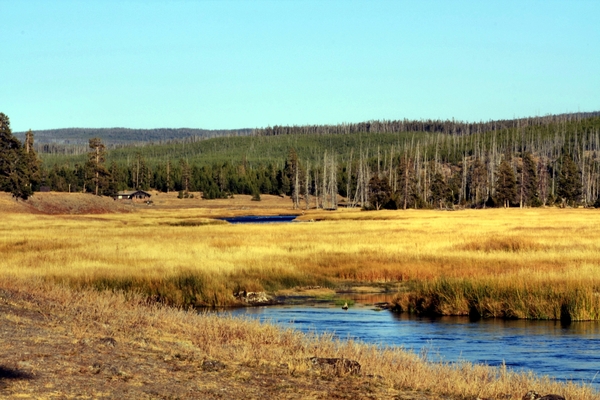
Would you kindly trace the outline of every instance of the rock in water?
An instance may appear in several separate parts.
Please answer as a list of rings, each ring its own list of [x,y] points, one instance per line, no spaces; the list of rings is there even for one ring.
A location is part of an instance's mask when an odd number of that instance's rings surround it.
[[[250,292],[242,291],[235,294],[234,293],[234,297],[238,300],[249,305],[271,305],[276,303],[276,301],[264,292]]]

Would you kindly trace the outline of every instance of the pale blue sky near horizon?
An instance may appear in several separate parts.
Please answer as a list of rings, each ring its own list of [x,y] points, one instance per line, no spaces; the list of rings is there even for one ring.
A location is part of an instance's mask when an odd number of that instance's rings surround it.
[[[13,131],[79,127],[175,128],[232,129],[280,125],[331,124],[379,119],[452,119],[474,121],[600,110],[600,1],[322,1],[16,1],[0,0],[0,54],[0,110],[9,116]]]

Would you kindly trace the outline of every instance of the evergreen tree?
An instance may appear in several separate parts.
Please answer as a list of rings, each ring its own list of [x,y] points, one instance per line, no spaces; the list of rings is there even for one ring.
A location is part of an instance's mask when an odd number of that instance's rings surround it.
[[[33,194],[32,184],[30,179],[35,171],[30,171],[28,163],[29,159],[26,155],[25,150],[21,145],[20,141],[13,136],[10,126],[10,120],[4,113],[0,113],[0,189],[11,193],[17,200],[21,199],[25,200]]]
[[[430,192],[430,200],[436,208],[439,204],[439,208],[442,209],[445,203],[450,196],[450,191],[448,186],[443,176],[440,172],[436,172],[433,176],[431,183]]]
[[[458,204],[461,200],[461,192],[462,174],[461,170],[457,170],[447,181],[448,190],[448,194],[447,201],[451,204]]]
[[[277,180],[278,184],[277,185],[280,190],[280,193],[283,194],[289,195],[291,192],[291,186],[290,181],[285,172],[285,170],[279,170],[277,174]]]
[[[475,205],[480,205],[484,200],[484,194],[487,183],[488,170],[483,162],[479,159],[475,159],[471,166],[469,170],[468,177],[468,187],[467,187],[471,201]]]
[[[293,204],[293,208],[295,209],[299,208],[299,204],[300,184],[301,180],[300,175],[298,156],[296,152],[293,148],[290,148],[286,161],[285,168],[285,175],[287,180],[290,184],[290,192],[285,194],[290,194],[292,198]]]
[[[104,165],[105,161],[105,146],[99,138],[93,138],[89,140],[89,146],[90,150],[88,154],[88,161],[86,165],[86,178],[91,181],[94,187],[94,191],[95,195],[101,195],[101,189],[106,187],[109,174]]]
[[[375,174],[370,180],[368,185],[369,191],[369,201],[372,206],[377,210],[379,210],[390,201],[392,192],[387,179],[381,179]]]
[[[527,152],[523,156],[521,165],[518,167],[517,176],[519,202],[521,207],[526,206],[540,206],[541,202],[539,198],[538,187],[538,182],[537,165],[531,153]]]
[[[399,164],[397,172],[398,179],[397,184],[398,191],[396,196],[397,208],[406,209],[415,205],[417,193],[417,184],[412,161],[406,157],[402,157]]]
[[[496,186],[495,185],[497,199],[503,204],[505,208],[510,207],[510,202],[514,202],[517,196],[517,188],[515,174],[509,162],[505,158],[501,163],[497,171]]]
[[[109,174],[107,192],[112,195],[116,195],[119,191],[119,179],[120,175],[117,164],[113,161],[110,165],[109,170]]]
[[[581,174],[576,164],[568,154],[563,156],[562,165],[559,173],[557,193],[558,197],[562,199],[563,202],[572,206],[576,205],[580,198],[582,193],[581,182]]]
[[[188,160],[180,159],[179,164],[180,164],[181,174],[181,187],[183,191],[187,194],[189,193],[190,182],[191,178],[191,169],[189,163],[186,161]]]
[[[32,190],[37,187],[38,187],[41,180],[41,162],[38,156],[33,147],[34,143],[34,133],[30,130],[26,133],[26,137],[24,147],[24,154],[27,171],[29,175],[29,179]]]
[[[173,187],[172,169],[172,165],[170,159],[171,158],[168,158],[166,163],[165,180],[165,190],[168,194]]]

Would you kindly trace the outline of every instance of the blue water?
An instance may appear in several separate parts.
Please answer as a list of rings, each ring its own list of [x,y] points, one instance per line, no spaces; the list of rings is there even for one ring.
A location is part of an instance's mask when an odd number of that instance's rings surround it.
[[[374,311],[371,306],[358,305],[345,311],[338,307],[316,305],[312,306],[279,306],[248,308],[229,311],[234,315],[256,318],[294,328],[304,332],[330,332],[341,338],[354,338],[368,343],[399,346],[427,356],[432,361],[458,361],[463,360],[495,366],[506,364],[509,368],[534,371],[537,375],[548,375],[560,381],[571,380],[588,383],[600,389],[600,322],[577,322],[566,327],[555,321],[526,321],[482,320],[472,323],[467,317],[445,317],[434,319],[412,317],[405,314],[400,315],[385,311]]]
[[[292,222],[298,215],[280,215],[276,216],[242,216],[227,218],[223,218],[221,219],[231,223],[237,224],[242,223],[261,223]]]

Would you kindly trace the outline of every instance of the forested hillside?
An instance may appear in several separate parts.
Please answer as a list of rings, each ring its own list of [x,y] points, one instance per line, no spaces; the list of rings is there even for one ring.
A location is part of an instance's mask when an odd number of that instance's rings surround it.
[[[183,191],[202,191],[207,199],[241,193],[254,194],[257,199],[263,193],[291,195],[296,206],[334,208],[338,206],[337,195],[345,196],[347,205],[369,208],[432,208],[497,206],[588,205],[598,204],[600,181],[600,113],[584,113],[481,123],[467,123],[451,121],[373,121],[361,124],[345,124],[333,126],[277,127],[255,130],[251,136],[222,137],[196,141],[183,141],[140,147],[125,147],[107,151],[99,184],[99,193],[110,194],[119,189],[134,188]],[[44,179],[42,184],[56,190],[91,191],[89,155],[71,156],[42,153]]]
[[[144,145],[150,143],[158,144],[177,140],[196,141],[203,139],[215,137],[247,135],[251,133],[252,129],[224,130],[211,130],[186,128],[172,129],[167,128],[149,129],[105,128],[67,128],[63,129],[40,130],[32,131],[36,138],[37,146],[37,151],[47,153],[80,154],[86,151],[89,138],[100,138],[108,148],[121,147],[125,145]],[[20,140],[24,140],[26,132],[17,132],[13,135]]]

